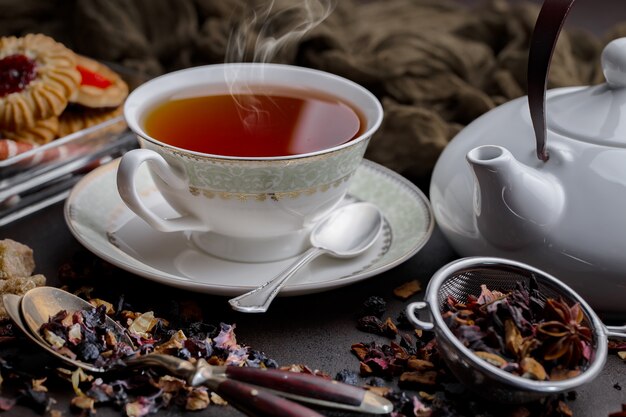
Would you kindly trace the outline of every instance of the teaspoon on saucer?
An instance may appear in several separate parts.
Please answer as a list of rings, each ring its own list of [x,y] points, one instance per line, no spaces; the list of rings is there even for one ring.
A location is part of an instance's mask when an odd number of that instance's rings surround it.
[[[305,252],[292,264],[285,270],[272,279],[253,290],[229,300],[230,304],[234,310],[251,313],[266,312],[275,297],[291,277],[302,267],[320,255],[327,254],[339,258],[351,258],[363,253],[375,243],[383,228],[383,215],[375,205],[365,202],[360,202],[343,206],[322,220],[312,229],[310,237],[311,248]]]
[[[170,355],[152,354],[131,357],[125,360],[125,364],[132,367],[145,366],[160,366],[175,375],[186,379],[191,386],[205,385],[227,400],[235,407],[256,416],[268,416],[281,415],[294,417],[298,416],[321,417],[319,413],[281,397],[285,397],[322,406],[352,410],[375,414],[383,414],[391,412],[393,407],[389,401],[379,396],[360,388],[310,375],[270,369],[232,366],[214,366],[201,359],[194,364]],[[73,360],[57,352],[39,333],[41,326],[48,322],[48,318],[62,310],[70,312],[93,308],[88,302],[70,293],[54,287],[39,287],[29,291],[22,297],[5,293],[3,300],[7,313],[28,338],[64,362],[94,372],[105,372],[106,370],[78,360]],[[106,320],[107,326],[116,329],[121,341],[133,347],[132,341],[123,327],[108,316]]]

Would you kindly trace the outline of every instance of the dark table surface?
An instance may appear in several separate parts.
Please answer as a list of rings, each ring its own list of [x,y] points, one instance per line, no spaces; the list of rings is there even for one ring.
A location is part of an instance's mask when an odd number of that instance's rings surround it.
[[[359,362],[349,349],[353,343],[375,341],[388,344],[390,340],[357,330],[355,314],[369,295],[379,295],[388,302],[386,315],[395,319],[408,303],[420,299],[421,293],[406,301],[395,299],[392,292],[395,287],[413,279],[421,280],[424,288],[432,274],[439,268],[457,257],[436,227],[434,233],[426,246],[409,260],[389,271],[347,287],[313,295],[277,299],[268,313],[261,315],[249,315],[233,312],[228,306],[226,298],[190,292],[164,286],[114,268],[112,273],[99,282],[84,282],[95,287],[103,294],[126,293],[129,300],[147,299],[147,293],[156,304],[167,305],[168,300],[187,301],[201,306],[204,321],[215,323],[236,323],[237,341],[262,351],[282,365],[304,364],[332,375],[344,369],[358,372]],[[36,272],[46,274],[49,285],[60,285],[58,270],[62,264],[77,258],[84,260],[96,259],[73,238],[63,220],[63,204],[59,203],[30,216],[0,228],[0,239],[10,238],[28,245],[34,249],[37,266]],[[621,404],[626,402],[626,364],[614,355],[609,355],[606,366],[597,379],[577,390],[575,399],[566,401],[576,417],[604,417],[621,409]],[[606,0],[600,1],[582,0],[577,2],[567,26],[577,26],[601,34],[618,21],[626,18],[623,0]],[[158,412],[158,416],[238,416],[243,415],[231,407],[209,406],[205,411],[185,413],[176,408]],[[53,407],[69,416],[69,400],[73,394],[69,383],[52,382],[47,384],[58,403]],[[36,366],[47,364],[48,356],[37,350],[24,349],[20,351],[27,362]],[[18,406],[2,415],[23,417],[40,415],[29,408]],[[113,408],[98,408],[98,416],[116,416],[121,414]],[[358,414],[323,411],[320,412],[333,416]],[[397,380],[387,381],[388,386],[397,389]],[[427,193],[427,181],[421,181],[420,188]]]
[[[167,305],[168,300],[183,300],[197,303],[202,308],[203,320],[213,323],[236,323],[237,341],[264,352],[281,365],[304,364],[332,375],[344,369],[359,372],[359,360],[349,351],[353,343],[375,341],[389,344],[389,339],[362,332],[357,329],[355,315],[369,295],[379,295],[388,302],[387,315],[395,319],[408,302],[419,300],[421,293],[406,301],[394,298],[392,291],[396,287],[412,279],[419,279],[425,287],[429,279],[437,269],[457,257],[440,232],[436,228],[433,236],[424,248],[404,263],[380,275],[341,289],[306,296],[277,298],[268,313],[261,315],[248,315],[232,311],[223,297],[194,293],[164,286],[117,269],[106,275],[106,282],[84,282],[104,294],[126,293],[127,300],[150,299],[158,305]],[[36,272],[46,274],[49,285],[60,285],[58,270],[61,265],[73,259],[97,259],[83,248],[71,235],[63,220],[63,207],[60,203],[2,228],[0,238],[11,238],[33,247],[37,264]],[[567,402],[577,416],[605,416],[620,409],[622,403],[626,403],[626,365],[616,355],[610,355],[604,371],[595,381],[577,390],[577,399]],[[177,408],[161,411],[157,415],[237,416],[242,414],[230,407],[209,406],[205,411],[186,413]],[[58,404],[53,407],[69,414],[68,402],[73,394],[70,385],[50,382],[49,387]],[[7,416],[28,416],[37,414],[29,408],[18,406],[3,414]],[[46,362],[45,354],[36,350],[24,352],[30,362]],[[98,409],[98,416],[119,415],[119,411],[107,407]],[[352,415],[356,414],[321,411],[330,415]],[[387,381],[388,386],[397,389],[397,380]]]

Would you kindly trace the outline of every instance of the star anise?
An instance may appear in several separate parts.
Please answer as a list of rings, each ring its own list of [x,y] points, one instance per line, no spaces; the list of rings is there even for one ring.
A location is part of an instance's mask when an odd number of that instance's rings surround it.
[[[589,360],[590,344],[592,340],[592,330],[584,324],[584,314],[580,305],[576,303],[570,307],[564,300],[547,299],[544,311],[544,316],[547,320],[537,325],[537,335],[542,341],[543,356],[545,360],[555,360],[567,367],[572,368],[583,365]]]

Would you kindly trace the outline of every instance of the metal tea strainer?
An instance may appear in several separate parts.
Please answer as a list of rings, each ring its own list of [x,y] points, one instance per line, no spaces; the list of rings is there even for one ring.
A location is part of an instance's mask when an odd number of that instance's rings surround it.
[[[460,381],[481,395],[489,399],[506,403],[521,403],[533,401],[549,395],[572,390],[594,379],[605,365],[608,350],[607,337],[626,338],[626,326],[616,327],[605,326],[587,303],[573,290],[551,275],[523,263],[500,258],[488,257],[469,257],[452,262],[443,267],[434,274],[427,287],[424,301],[411,303],[407,307],[407,316],[416,327],[423,330],[433,330],[441,353],[449,368]],[[478,296],[481,292],[480,286],[484,284],[490,289],[505,292],[514,289],[518,281],[528,283],[534,277],[539,286],[539,291],[549,298],[562,297],[570,306],[578,301],[585,315],[585,323],[592,331],[592,353],[590,362],[587,368],[577,376],[559,381],[536,381],[512,374],[493,365],[477,356],[457,339],[443,320],[442,311],[449,295],[462,302],[466,302],[468,294]],[[432,322],[424,321],[416,316],[416,310],[429,309]]]

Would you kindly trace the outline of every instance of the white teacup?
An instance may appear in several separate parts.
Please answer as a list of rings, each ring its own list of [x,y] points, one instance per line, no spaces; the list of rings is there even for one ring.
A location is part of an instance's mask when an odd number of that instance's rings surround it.
[[[202,66],[169,73],[145,83],[131,93],[125,104],[125,116],[130,129],[137,135],[141,149],[130,151],[123,156],[117,174],[118,191],[128,207],[155,229],[164,232],[188,232],[192,241],[203,250],[218,257],[245,262],[275,261],[297,255],[307,248],[309,231],[318,220],[335,208],[346,194],[350,180],[361,162],[370,138],[380,125],[383,115],[382,106],[375,96],[361,86],[347,79],[321,71],[288,65],[243,63]],[[290,156],[266,157],[238,157],[199,153],[166,144],[148,135],[144,125],[147,113],[158,104],[178,97],[228,93],[232,87],[230,76],[237,75],[236,83],[310,89],[333,96],[355,108],[363,117],[365,125],[359,136],[341,145],[315,152]],[[164,220],[143,203],[134,185],[136,170],[146,161],[156,186],[164,198],[182,216]]]

